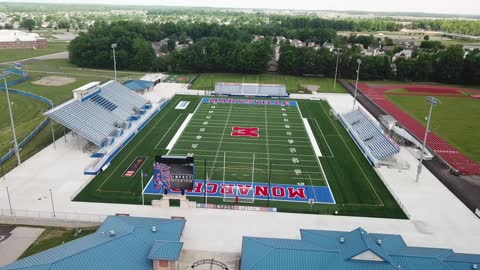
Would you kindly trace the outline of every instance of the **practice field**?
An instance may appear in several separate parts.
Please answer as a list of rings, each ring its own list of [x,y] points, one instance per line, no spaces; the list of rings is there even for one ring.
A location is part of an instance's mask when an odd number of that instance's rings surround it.
[[[286,84],[288,93],[310,93],[309,89],[315,89],[319,92],[330,93],[344,93],[346,90],[337,83],[336,88],[334,88],[334,80],[331,78],[282,75],[274,74],[247,74],[225,73],[203,73],[205,74],[200,74],[193,84],[191,89],[198,90],[214,90],[215,84],[217,82],[259,83],[262,84]]]
[[[210,180],[208,202],[218,204],[234,204],[230,197],[215,189],[233,184],[237,187],[261,186],[263,192],[269,187],[268,180],[270,175],[271,196],[269,200],[257,190],[250,194],[248,189],[237,189],[237,194],[242,194],[240,202],[244,205],[277,207],[279,211],[330,214],[351,215],[402,218],[406,217],[402,211],[341,124],[330,112],[330,108],[325,101],[293,101],[269,100],[271,104],[264,104],[262,99],[258,101],[241,99],[226,103],[214,99],[191,96],[176,96],[112,161],[109,167],[97,176],[74,200],[141,204],[141,192],[157,194],[145,196],[145,202],[160,198],[162,191],[155,188],[149,180],[153,173],[153,161],[156,155],[168,154],[177,155],[191,155],[195,156],[196,176],[195,190],[187,191],[190,200],[204,202],[204,194],[200,189],[207,174]],[[132,176],[126,178],[125,173],[140,158],[145,161],[140,168],[147,176],[142,184],[140,171]],[[190,102],[186,109],[176,109],[177,105]],[[311,137],[315,139],[318,149],[311,143]],[[302,193],[308,198],[303,199]]]
[[[170,75],[166,78],[165,78],[163,82],[170,83],[182,83],[189,84],[194,80],[196,76],[195,75],[187,74],[174,74]]]

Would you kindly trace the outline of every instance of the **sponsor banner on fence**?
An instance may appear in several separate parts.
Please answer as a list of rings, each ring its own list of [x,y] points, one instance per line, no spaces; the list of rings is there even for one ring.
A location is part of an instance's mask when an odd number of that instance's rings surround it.
[[[246,99],[226,98],[203,98],[202,101],[203,103],[222,104],[237,104],[258,105],[264,105],[285,106],[297,106],[297,102],[295,101],[279,100],[271,99],[267,100],[251,99]]]
[[[132,177],[136,174],[148,157],[144,156],[139,156],[141,157],[136,157],[136,158],[130,165],[126,171],[124,172],[122,176],[127,177]]]
[[[223,205],[211,204],[197,203],[197,208],[219,209],[235,210],[246,211],[250,211],[271,212],[277,212],[277,208],[267,207],[248,206],[238,205]]]
[[[253,186],[247,182],[229,181],[224,181],[210,180],[207,184],[207,193],[208,197],[225,198],[223,197],[234,198],[238,196],[241,198],[253,198],[257,200],[287,201],[296,202],[301,202],[308,203],[311,199],[316,203],[334,204],[335,202],[329,187],[323,186],[316,186],[280,184],[271,184],[269,187],[268,183],[253,183]],[[186,195],[201,197],[205,195],[205,181],[201,180],[195,180],[193,189],[186,190]],[[145,194],[160,195],[164,193],[164,188],[160,185],[155,184],[152,176],[144,191]],[[169,193],[180,194],[182,190],[176,189],[169,189]]]

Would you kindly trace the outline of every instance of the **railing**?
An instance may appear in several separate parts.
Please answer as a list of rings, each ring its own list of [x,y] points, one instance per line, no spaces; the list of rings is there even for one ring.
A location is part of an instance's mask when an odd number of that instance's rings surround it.
[[[16,89],[10,89],[9,87],[9,92],[20,95],[36,99],[43,102],[48,104],[51,109],[53,106],[53,102],[45,97],[28,92]],[[22,148],[34,138],[48,123],[48,119],[44,119],[38,127],[33,130],[26,138],[19,143],[18,148]],[[22,78],[15,80],[7,82],[8,87],[21,83],[28,80],[29,76],[27,72],[17,70],[13,69],[7,69],[11,72],[23,76]],[[4,162],[12,157],[15,153],[15,149],[11,149],[7,154],[0,158],[0,163],[4,163]],[[2,84],[0,84],[0,90],[5,92],[5,86]]]
[[[65,212],[41,211],[36,210],[20,209],[0,209],[0,218],[22,220],[47,220],[53,222],[57,221],[58,222],[70,221],[74,222],[97,223],[95,224],[102,223],[105,219],[107,215],[90,214],[83,213]]]

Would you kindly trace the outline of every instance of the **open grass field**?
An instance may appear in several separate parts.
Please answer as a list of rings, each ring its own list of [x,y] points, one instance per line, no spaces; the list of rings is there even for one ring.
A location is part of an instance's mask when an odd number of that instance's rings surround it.
[[[68,43],[64,42],[49,42],[47,49],[4,49],[0,50],[0,63],[15,61],[31,58],[54,53],[62,52],[67,50]]]
[[[434,108],[432,116],[431,129],[438,135],[457,148],[463,153],[474,160],[480,162],[480,126],[480,99],[465,98],[438,96],[436,97],[441,101],[441,105]],[[425,100],[425,96],[412,96],[390,95],[386,94],[387,98],[389,99],[423,124],[426,125],[425,119],[428,115],[429,105]]]
[[[286,212],[320,213],[331,214],[336,211],[343,215],[374,216],[378,217],[405,218],[404,214],[375,172],[365,159],[341,124],[329,112],[331,107],[324,101],[298,101],[298,106],[251,105],[247,104],[218,104],[202,103],[201,97],[187,96],[175,96],[172,100],[112,161],[109,167],[95,178],[74,200],[82,201],[108,202],[137,204],[141,203],[141,193],[148,181],[147,177],[142,185],[140,172],[131,178],[121,176],[136,157],[143,156],[149,157],[141,168],[149,175],[153,174],[153,161],[156,155],[169,154],[192,154],[196,159],[196,179],[204,179],[205,169],[203,160],[207,160],[206,171],[212,181],[225,179],[248,183],[252,181],[252,174],[255,183],[266,183],[268,176],[268,167],[271,162],[271,181],[274,186],[284,184],[330,188],[335,199],[335,204],[322,203],[319,199],[312,207],[306,202],[290,202],[275,200],[270,201],[270,206]],[[258,137],[233,136],[232,131],[235,126],[248,127],[258,127]],[[302,121],[302,117],[307,120],[323,156],[317,157],[307,134],[307,128]],[[191,120],[171,150],[166,149],[174,136],[189,114],[193,114]],[[208,198],[209,203],[230,204],[221,197]],[[189,106],[184,110],[178,110],[174,107],[181,101],[190,101]],[[253,204],[248,203],[244,205],[267,206],[267,200],[255,199]],[[161,195],[146,195],[146,204],[153,199],[158,199]],[[203,202],[203,197],[188,197],[192,200]],[[255,153],[255,168],[253,157]]]
[[[275,84],[286,84],[288,93],[300,93],[302,92],[307,93],[310,92],[301,85],[313,85],[320,86],[319,92],[345,93],[345,90],[338,83],[334,90],[333,80],[332,78],[296,76],[272,74],[244,74],[222,73],[205,73],[200,75],[194,82],[191,89],[200,90],[214,90],[215,84],[217,82],[229,82]]]

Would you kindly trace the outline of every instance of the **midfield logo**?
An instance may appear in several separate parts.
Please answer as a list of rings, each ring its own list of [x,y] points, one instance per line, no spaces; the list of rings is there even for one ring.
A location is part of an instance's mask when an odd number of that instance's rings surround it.
[[[258,132],[259,132],[259,128],[257,127],[244,127],[234,126],[233,128],[232,126],[232,131],[231,136],[240,137],[252,137],[257,138],[260,136]]]

